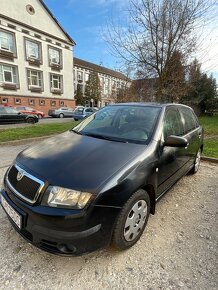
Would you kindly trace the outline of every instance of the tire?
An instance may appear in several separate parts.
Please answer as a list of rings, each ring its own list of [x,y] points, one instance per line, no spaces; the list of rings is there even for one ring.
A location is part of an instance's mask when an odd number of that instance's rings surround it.
[[[75,121],[78,121],[78,119],[74,118]]]
[[[30,117],[31,118],[27,118],[26,122],[30,124],[35,124],[36,123],[35,119]]]
[[[139,190],[133,194],[125,204],[119,215],[115,224],[112,240],[112,245],[119,250],[125,250],[133,246],[140,238],[144,230],[147,223],[150,211],[150,199],[148,193],[143,190]]]
[[[196,155],[193,167],[190,171],[189,174],[194,174],[198,172],[200,165],[201,153],[201,149],[199,149]]]
[[[39,114],[37,115],[40,120],[42,117],[42,116],[43,115]]]
[[[59,118],[64,118],[64,114],[62,113],[60,113],[59,116]]]

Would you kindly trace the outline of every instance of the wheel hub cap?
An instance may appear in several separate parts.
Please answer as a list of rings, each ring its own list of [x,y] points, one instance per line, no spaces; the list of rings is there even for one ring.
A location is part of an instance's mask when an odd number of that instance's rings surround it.
[[[147,215],[147,205],[145,201],[146,200],[140,200],[135,203],[127,216],[124,228],[124,237],[126,241],[131,241],[135,239],[138,236],[142,229],[146,219]]]

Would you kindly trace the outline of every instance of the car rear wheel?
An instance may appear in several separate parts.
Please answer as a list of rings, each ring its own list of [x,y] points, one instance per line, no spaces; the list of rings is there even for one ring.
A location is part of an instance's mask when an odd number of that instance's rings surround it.
[[[33,118],[27,118],[26,122],[32,124],[36,123],[35,119]]]
[[[197,155],[196,155],[193,167],[190,171],[190,174],[194,174],[198,172],[200,166],[201,154],[201,149],[199,149]]]
[[[142,234],[144,230],[147,223],[150,211],[150,199],[148,193],[143,190],[139,190],[133,194],[126,203],[123,208],[116,222],[115,227],[113,234],[112,241],[112,245],[118,249],[123,250],[127,249],[131,247],[138,241]]]
[[[59,114],[60,119],[61,118],[64,118],[64,114],[60,113],[62,114]]]
[[[74,118],[75,121],[78,121],[78,119]]]

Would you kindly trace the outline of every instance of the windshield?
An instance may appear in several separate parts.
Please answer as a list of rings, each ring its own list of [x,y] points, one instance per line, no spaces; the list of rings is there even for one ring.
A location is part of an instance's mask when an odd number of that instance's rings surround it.
[[[146,144],[148,143],[150,139],[154,129],[160,109],[161,108],[150,106],[117,105],[115,106],[108,106],[98,111],[94,114],[87,118],[72,130],[79,134],[84,135],[116,141],[125,142],[141,143]]]

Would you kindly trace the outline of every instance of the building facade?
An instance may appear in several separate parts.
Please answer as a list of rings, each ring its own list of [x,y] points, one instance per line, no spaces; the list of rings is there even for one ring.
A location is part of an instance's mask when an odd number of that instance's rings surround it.
[[[24,105],[29,106],[42,111],[47,114],[49,108],[53,107],[66,106],[75,107],[74,94],[72,64],[72,51],[75,44],[71,38],[63,29],[44,3],[43,0],[24,0],[20,1],[14,0],[1,0],[0,19],[0,104],[4,104],[12,106]]]
[[[74,96],[76,96],[76,92],[79,85],[83,94],[84,98],[86,98],[85,93],[86,84],[89,78],[90,72],[97,72],[100,81],[101,93],[101,99],[96,103],[90,103],[90,101],[86,101],[86,105],[90,106],[95,106],[102,107],[111,103],[115,103],[117,95],[120,89],[123,89],[130,85],[128,78],[123,74],[119,72],[106,68],[102,66],[91,63],[74,57]]]

